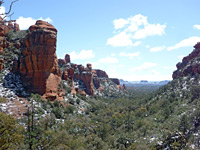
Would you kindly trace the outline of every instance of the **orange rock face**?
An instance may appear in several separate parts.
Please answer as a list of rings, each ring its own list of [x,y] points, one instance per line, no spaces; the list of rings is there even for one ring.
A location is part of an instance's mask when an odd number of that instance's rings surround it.
[[[71,55],[67,54],[65,56],[65,62],[67,63],[71,63],[70,56]]]
[[[93,74],[90,72],[86,72],[84,73],[78,74],[74,74],[74,79],[81,80],[84,82],[86,89],[86,93],[93,96],[94,94],[93,78]]]
[[[58,85],[60,84],[61,80],[61,72],[58,66],[58,60],[56,54],[56,52],[57,30],[50,24],[46,22],[40,20],[36,22],[36,24],[30,27],[29,30],[30,31],[25,38],[24,43],[25,43],[24,47],[25,47],[23,51],[22,52],[22,57],[20,58],[19,67],[19,71],[21,75],[24,86],[26,87],[29,92],[37,93],[44,96],[42,97],[44,98],[48,98],[52,100],[62,97],[62,94],[57,94],[61,91],[58,91]]]
[[[4,69],[3,68],[4,60],[2,59],[0,59],[0,71]]]
[[[62,79],[68,81],[68,73],[66,69],[65,71],[63,71]]]
[[[180,62],[176,65],[177,69],[177,70],[173,72],[173,76],[172,74],[173,79],[177,79],[175,78],[191,75],[200,74],[199,60],[200,58],[200,42],[198,42],[194,47],[195,49],[187,56],[182,59],[182,62]]]

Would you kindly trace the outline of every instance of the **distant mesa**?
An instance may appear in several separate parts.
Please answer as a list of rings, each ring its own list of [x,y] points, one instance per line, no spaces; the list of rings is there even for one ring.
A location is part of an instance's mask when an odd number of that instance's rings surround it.
[[[148,81],[146,80],[142,80],[141,79],[140,84],[148,84]]]

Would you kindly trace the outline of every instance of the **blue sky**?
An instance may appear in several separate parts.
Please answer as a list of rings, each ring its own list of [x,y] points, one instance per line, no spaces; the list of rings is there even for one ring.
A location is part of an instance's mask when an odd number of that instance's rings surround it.
[[[199,0],[116,0],[61,0],[57,1],[49,0],[19,0],[13,7],[14,14],[11,19],[16,19],[19,24],[21,29],[26,29],[38,19],[42,19],[47,21],[54,25],[58,30],[57,51],[58,58],[64,58],[65,54],[70,54],[72,63],[83,64],[92,63],[94,68],[105,70],[110,77],[121,78],[130,81],[147,80],[152,81],[167,80],[171,80],[172,73],[176,68],[176,64],[180,61],[182,57],[188,55],[193,49],[193,45],[200,40],[200,21],[199,16],[200,12],[199,8],[200,4]],[[11,0],[7,0],[4,4],[6,11]]]

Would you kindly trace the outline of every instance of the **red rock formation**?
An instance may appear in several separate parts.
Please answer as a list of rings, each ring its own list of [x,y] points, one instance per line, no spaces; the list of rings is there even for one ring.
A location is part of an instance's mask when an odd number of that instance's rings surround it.
[[[73,68],[69,68],[68,70],[67,68],[68,74],[68,75],[73,81],[74,75],[74,69]]]
[[[90,72],[86,72],[84,73],[78,74],[74,74],[74,79],[81,80],[84,82],[86,89],[86,91],[84,91],[88,94],[93,96],[94,94],[93,79],[93,74]]]
[[[9,20],[8,25],[9,30],[11,30],[15,27],[14,26],[12,22],[11,20],[10,22]]]
[[[66,63],[64,59],[58,59],[58,64],[62,66]]]
[[[19,71],[21,75],[23,83],[27,89],[27,90],[31,92],[36,93],[43,95],[43,98],[48,98],[52,100],[62,97],[62,94],[58,94],[58,85],[60,84],[61,80],[61,72],[58,66],[58,62],[56,54],[56,52],[57,30],[50,24],[46,22],[40,20],[38,21],[37,21],[35,25],[34,25],[29,28],[29,32],[25,38],[24,42],[25,44],[25,48],[22,52],[22,57],[20,58]]]
[[[80,65],[78,65],[79,72],[82,73],[84,70],[85,72],[85,70],[84,66]]]
[[[14,31],[15,31],[19,32],[20,30],[19,24],[15,23],[14,24]]]
[[[102,70],[96,69],[98,70],[95,70],[98,77],[103,78],[101,77],[108,78],[108,76],[106,72]]]
[[[65,62],[67,63],[71,63],[70,56],[71,55],[67,54],[65,56]]]
[[[3,69],[4,60],[2,59],[0,59],[0,71],[4,70]]]
[[[77,92],[81,95],[85,97],[86,97],[86,95],[85,91],[81,90],[77,88],[76,87],[76,92]]]
[[[94,85],[96,88],[97,89],[101,86],[100,83],[100,79],[98,78],[94,78],[93,81]]]
[[[120,83],[119,79],[115,78],[110,78],[112,82],[113,81],[115,84],[120,85]]]
[[[174,80],[175,79],[178,78],[178,77],[190,75],[200,74],[200,68],[199,64],[200,60],[200,42],[198,42],[194,47],[195,49],[187,56],[183,58],[182,62],[180,62],[176,65],[177,69],[178,70],[174,71],[172,76]]]
[[[92,64],[87,64],[87,68],[88,68],[91,73],[92,71]]]
[[[64,71],[63,72],[62,79],[68,81],[68,71],[66,70]]]

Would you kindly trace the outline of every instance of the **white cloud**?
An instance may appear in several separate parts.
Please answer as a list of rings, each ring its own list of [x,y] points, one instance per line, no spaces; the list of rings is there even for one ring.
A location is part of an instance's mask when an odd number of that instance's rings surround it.
[[[194,25],[193,27],[198,30],[200,30],[200,25]]]
[[[140,52],[132,53],[119,52],[121,53],[118,55],[128,57],[131,59],[134,59],[132,58],[136,57],[140,55]]]
[[[146,45],[145,49],[146,47],[147,49],[150,48],[150,45]]]
[[[0,14],[5,14],[5,8],[6,7],[2,6],[0,8]],[[0,15],[3,19],[5,16],[6,15],[4,15]]]
[[[113,37],[108,39],[107,41],[107,45],[110,45],[115,47],[122,46],[132,46],[133,44],[132,40],[131,39],[131,34],[127,34],[126,32],[122,32],[118,34]]]
[[[148,23],[147,17],[140,14],[134,16],[132,16],[126,19],[123,18],[117,19],[113,21],[115,31],[113,32],[117,35],[115,35],[107,40],[107,45],[110,45],[116,47],[134,46],[138,46],[137,44],[135,45],[135,39],[143,39],[149,36],[153,36],[157,35],[160,36],[164,34],[165,32],[166,25]]]
[[[161,51],[166,48],[164,47],[166,46],[158,46],[156,47],[152,47],[150,50],[150,52],[156,52]]]
[[[168,51],[169,51],[180,48],[185,47],[193,46],[198,42],[200,42],[200,37],[195,36],[193,37],[192,37],[185,39],[181,41],[175,45],[170,47],[168,47]]]
[[[155,63],[150,62],[146,62],[144,63],[140,66],[131,68],[130,71],[134,72],[135,71],[140,71],[147,70],[153,67],[157,66],[157,64]]]
[[[114,27],[115,29],[119,29],[124,27],[128,22],[128,21],[122,18],[118,19],[117,19],[113,21]]]
[[[136,41],[135,44],[134,42],[132,46],[136,46],[134,47],[141,45],[142,42],[140,41]]]
[[[52,22],[51,18],[47,17],[49,18],[43,19],[41,16],[39,19],[35,19],[30,17],[25,18],[21,16],[15,21],[19,24],[21,30],[26,30],[27,29],[32,25],[34,25],[37,20],[43,20],[49,22],[49,23]]]
[[[93,50],[83,50],[85,49],[81,50],[81,52],[80,53],[76,53],[75,51],[70,52],[69,54],[71,59],[74,60],[81,60],[90,59],[95,57],[95,53],[94,55]]]
[[[117,59],[113,57],[108,57],[104,58],[99,59],[99,61],[97,62],[102,63],[118,63],[118,59]]]
[[[155,70],[152,70],[152,74],[155,75],[159,75],[161,73]]]
[[[135,33],[133,36],[134,39],[143,39],[149,36],[153,36],[158,35],[160,36],[164,34],[165,32],[166,25],[154,24],[149,24],[144,27],[144,28],[137,31]]]

